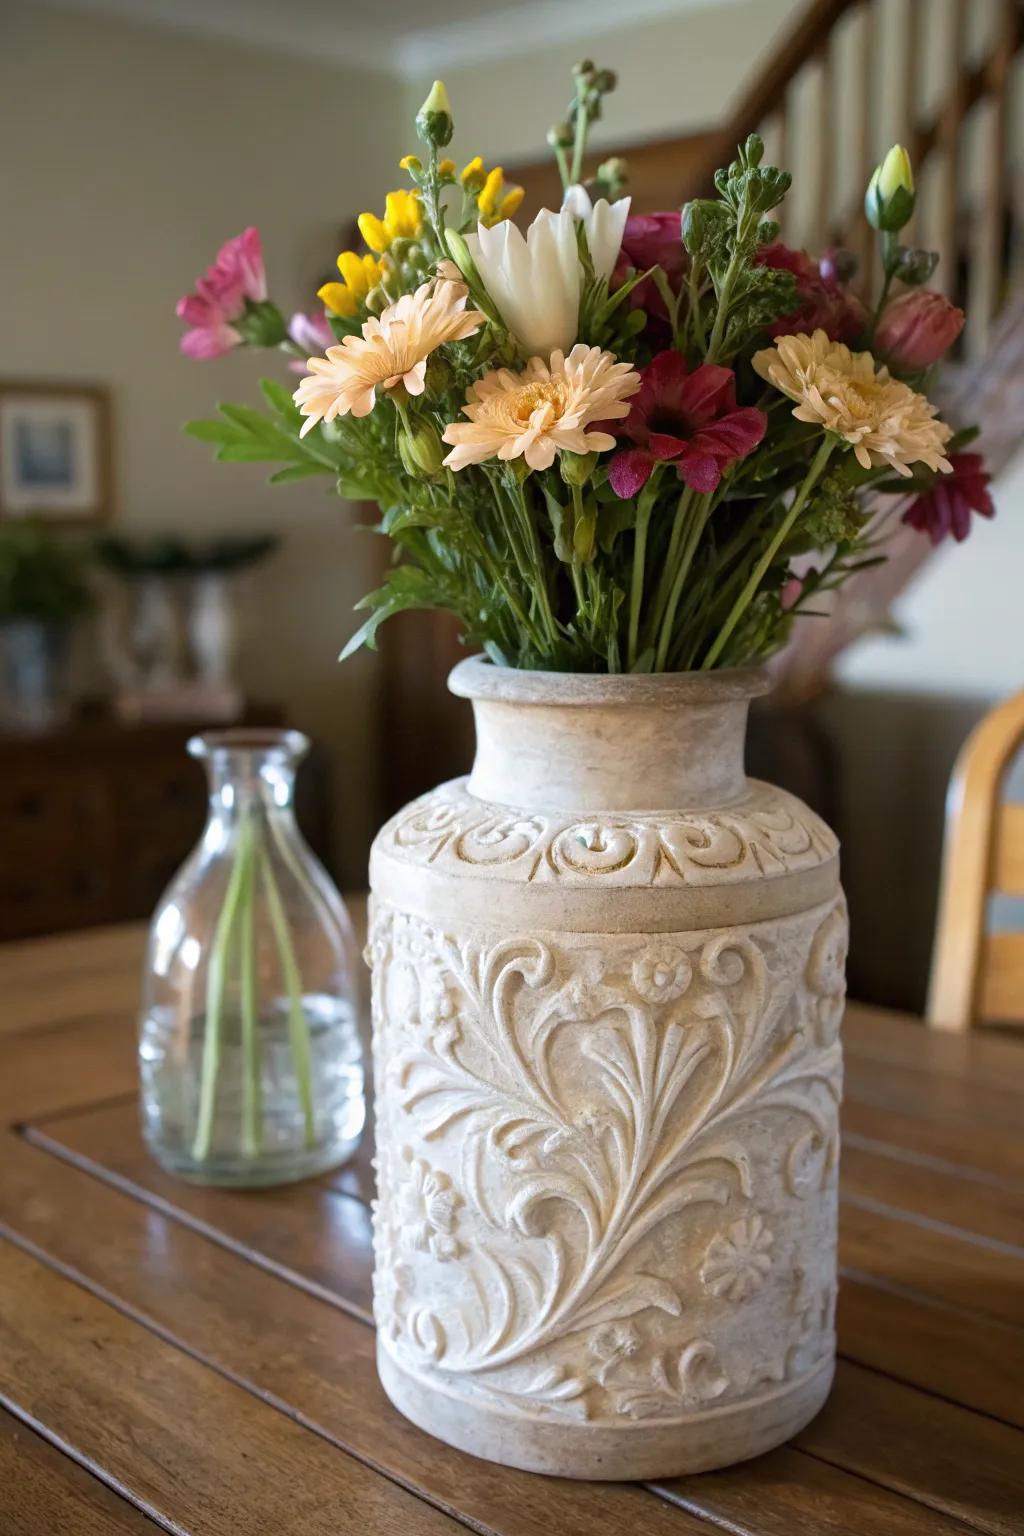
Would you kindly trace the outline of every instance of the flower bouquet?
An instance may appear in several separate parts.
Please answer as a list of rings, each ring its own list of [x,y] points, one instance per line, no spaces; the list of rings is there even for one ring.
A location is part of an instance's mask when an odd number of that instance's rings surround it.
[[[295,391],[266,380],[266,412],[234,406],[190,428],[226,459],[279,460],[278,481],[328,475],[345,498],[376,501],[397,556],[346,651],[374,641],[381,622],[402,609],[450,609],[474,649],[449,682],[475,705],[478,747],[473,772],[406,807],[377,834],[370,862],[378,1197],[374,1220],[378,1367],[386,1393],[409,1418],[456,1446],[521,1467],[581,1477],[650,1479],[699,1471],[760,1454],[806,1425],[827,1396],[834,1363],[838,1118],[847,925],[834,834],[791,794],[745,777],[742,742],[749,699],[769,687],[762,661],[784,642],[797,616],[883,551],[882,502],[937,539],[991,510],[983,467],[926,397],[931,367],[959,333],[962,314],[924,286],[935,258],[899,243],[915,202],[910,165],[897,146],[867,188],[866,214],[879,235],[880,297],[869,306],[844,252],[816,261],[779,243],[773,213],[790,184],[753,134],[716,179],[716,194],[677,211],[632,217],[619,159],[580,183],[588,131],[615,79],[587,62],[577,67],[568,118],[549,133],[566,189],[561,209],[541,211],[524,234],[512,221],[521,197],[499,169],[444,158],[454,127],[445,88],[435,84],[416,121],[424,152],[401,161],[410,184],[358,223],[368,251],[342,253],[318,314],[286,319],[268,299],[255,230],[230,243],[182,310],[185,350],[204,357],[238,344],[284,346],[303,375]]]
[[[327,475],[345,499],[377,502],[397,556],[382,587],[362,600],[371,615],[344,649],[373,644],[381,622],[402,609],[447,608],[459,617],[465,641],[500,665],[565,671],[654,672],[727,667],[764,658],[783,644],[797,615],[881,553],[885,519],[864,493],[879,491],[934,540],[967,535],[971,511],[992,515],[982,461],[937,415],[926,394],[932,367],[957,337],[964,315],[941,295],[924,288],[937,258],[898,242],[915,204],[908,156],[897,145],[872,177],[865,212],[878,233],[883,277],[876,305],[857,296],[853,259],[840,250],[816,261],[779,243],[772,215],[791,184],[788,173],[764,164],[762,141],[754,134],[716,178],[717,197],[671,212],[631,216],[621,159],[606,161],[588,186],[579,182],[588,132],[615,77],[587,61],[577,67],[568,119],[549,132],[566,190],[560,211],[541,210],[524,234],[513,222],[523,193],[475,156],[460,170],[442,154],[454,132],[449,97],[438,82],[416,118],[424,153],[400,161],[411,185],[387,194],[384,217],[365,212],[357,222],[367,250],[338,256],[339,279],[320,288],[321,311],[287,321],[268,297],[257,230],[229,242],[178,312],[188,325],[182,350],[206,359],[239,344],[284,347],[303,376],[294,394],[275,379],[263,382],[267,411],[224,405],[221,420],[192,422],[187,430],[216,446],[219,459],[280,460],[277,482]]]

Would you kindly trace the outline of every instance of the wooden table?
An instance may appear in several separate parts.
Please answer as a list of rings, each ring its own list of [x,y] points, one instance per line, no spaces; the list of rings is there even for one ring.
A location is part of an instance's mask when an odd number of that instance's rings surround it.
[[[848,1056],[842,1189],[839,1373],[828,1407],[791,1445],[734,1470],[645,1486],[578,1484],[505,1470],[454,1452],[398,1417],[376,1382],[370,1312],[370,1174],[365,1153],[342,1172],[281,1191],[242,1194],[196,1189],[165,1176],[147,1157],[136,1130],[134,1014],[143,936],[132,927],[0,948],[0,1289],[0,1531],[3,1536],[81,1536],[168,1531],[208,1536],[391,1536],[471,1530],[508,1536],[709,1536],[714,1529],[765,1536],[911,1536],[1024,1532],[1024,1048],[1010,1041],[937,1036],[901,1017],[851,1006],[845,1028]]]

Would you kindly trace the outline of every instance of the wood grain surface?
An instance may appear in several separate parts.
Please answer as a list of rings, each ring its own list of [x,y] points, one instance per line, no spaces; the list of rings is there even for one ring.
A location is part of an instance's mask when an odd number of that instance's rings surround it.
[[[0,948],[0,1236],[0,1531],[5,1536],[93,1536],[163,1530],[195,1536],[316,1536],[320,1531],[410,1536],[467,1527],[486,1536],[708,1536],[723,1529],[741,1536],[1024,1536],[1024,1141],[1020,1136],[1024,1049],[1005,1038],[938,1036],[903,1016],[850,1006],[845,1026],[848,1065],[840,1212],[839,1370],[830,1403],[794,1443],[739,1468],[647,1486],[579,1483],[515,1472],[468,1457],[425,1435],[393,1411],[377,1382],[370,1311],[370,1143],[345,1169],[285,1190],[238,1193],[197,1188],[172,1179],[149,1159],[139,1135],[135,1098],[134,998],[144,944],[134,927]]]

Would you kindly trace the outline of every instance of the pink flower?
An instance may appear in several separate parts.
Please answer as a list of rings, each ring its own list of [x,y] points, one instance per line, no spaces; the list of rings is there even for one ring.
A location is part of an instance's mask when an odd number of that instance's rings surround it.
[[[784,583],[779,594],[780,605],[784,613],[792,610],[800,600],[809,572],[804,576],[790,576]]]
[[[630,266],[641,272],[655,265],[662,268],[674,292],[678,291],[688,265],[688,258],[681,236],[681,213],[677,210],[630,216],[626,221],[620,253],[611,284],[613,290],[622,285]],[[651,278],[636,286],[629,296],[630,307],[641,308],[661,320],[668,320],[665,302]]]
[[[904,522],[921,532],[927,533],[933,545],[938,545],[950,532],[959,543],[970,533],[972,511],[989,518],[994,516],[995,509],[988,487],[991,477],[985,469],[982,455],[975,453],[950,453],[952,472],[944,476],[928,491],[916,498],[903,517]]]
[[[771,337],[824,330],[829,340],[848,342],[857,338],[867,325],[867,315],[859,299],[838,280],[834,259],[830,253],[819,268],[804,250],[797,250],[777,242],[759,249],[756,258],[758,264],[792,273],[796,281],[798,304],[792,311],[771,323],[766,329]]]
[[[915,289],[903,293],[888,303],[883,313],[875,335],[875,351],[897,368],[907,371],[915,371],[928,367],[942,357],[959,335],[964,323],[964,313],[941,294],[929,290]]]
[[[288,335],[294,343],[308,353],[325,353],[327,348],[336,344],[337,339],[323,311],[319,310],[308,313],[298,312],[292,316],[288,324]],[[308,372],[307,363],[298,359],[294,359],[287,364],[291,371],[303,376]]]
[[[747,455],[762,441],[768,418],[757,408],[736,408],[735,374],[729,369],[707,363],[688,373],[684,358],[674,350],[659,352],[641,372],[641,387],[633,399],[627,419],[611,428],[616,436],[628,438],[634,445],[617,453],[609,466],[609,482],[622,500],[634,496],[647,481],[656,462],[671,462],[686,485],[702,494],[715,490],[725,464]]]
[[[181,339],[181,350],[193,359],[208,359],[218,357],[241,343],[244,338],[235,324],[244,315],[247,303],[262,303],[268,298],[259,231],[250,226],[240,235],[228,241],[221,247],[215,262],[196,283],[196,291],[179,300],[176,312],[190,328]]]

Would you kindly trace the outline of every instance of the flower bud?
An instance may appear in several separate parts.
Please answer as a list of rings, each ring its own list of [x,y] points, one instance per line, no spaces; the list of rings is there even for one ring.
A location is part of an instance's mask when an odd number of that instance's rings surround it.
[[[865,197],[865,212],[870,223],[877,229],[894,233],[906,225],[914,212],[915,196],[911,162],[906,150],[901,145],[894,145],[872,175]]]
[[[269,300],[258,302],[246,300],[245,314],[233,323],[247,345],[263,347],[278,347],[287,337],[287,324],[279,308]]]
[[[899,254],[896,275],[904,284],[918,286],[927,282],[933,274],[938,263],[938,253],[924,249],[901,247]]]
[[[445,452],[441,439],[435,427],[425,419],[411,420],[408,429],[401,432],[399,442],[400,455],[407,472],[414,476],[422,475],[433,476],[440,471]]]
[[[450,255],[463,276],[470,285],[485,291],[483,283],[466,241],[462,234],[450,227],[446,227],[444,233]]]
[[[834,247],[825,251],[819,259],[818,266],[821,278],[827,283],[833,283],[844,286],[850,283],[855,276],[858,268],[858,260],[855,254],[843,248]]]
[[[572,125],[565,120],[552,126],[547,132],[546,139],[549,146],[555,149],[568,149],[572,147],[574,142],[574,131]]]
[[[418,135],[425,143],[438,147],[446,146],[451,140],[454,126],[450,101],[443,81],[437,80],[417,114],[415,122]]]
[[[561,478],[567,486],[583,486],[588,482],[598,461],[598,454],[594,452],[582,455],[563,451],[559,456]]]
[[[959,335],[964,323],[964,313],[941,294],[930,290],[917,289],[900,295],[885,307],[875,334],[874,343],[876,352],[898,369],[913,372],[928,367],[942,357]]]

